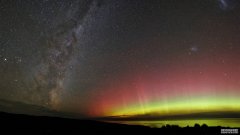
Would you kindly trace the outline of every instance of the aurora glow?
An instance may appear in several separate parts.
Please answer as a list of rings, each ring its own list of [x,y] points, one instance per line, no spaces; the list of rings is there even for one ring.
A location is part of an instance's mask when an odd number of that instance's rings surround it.
[[[113,83],[112,86],[105,88],[105,94],[95,99],[96,103],[94,105],[98,106],[96,113],[102,112],[106,116],[136,115],[143,114],[155,113],[164,115],[169,114],[189,113],[215,111],[240,111],[239,89],[240,87],[238,81],[240,78],[239,72],[232,73],[232,70],[238,72],[239,62],[233,61],[225,57],[225,60],[228,60],[237,65],[230,67],[222,67],[217,64],[211,65],[212,61],[208,59],[203,62],[195,62],[203,66],[194,66],[190,68],[189,65],[174,65],[174,67],[169,66],[167,69],[160,71],[164,73],[157,72],[151,73],[156,70],[143,73],[137,73],[137,75],[141,74],[141,77],[134,77],[133,73],[124,78]],[[223,73],[228,73],[227,76]],[[207,64],[206,61],[210,61]]]
[[[240,117],[240,19],[240,0],[234,0],[137,0],[41,0],[18,0],[14,1],[0,0],[0,6],[1,20],[0,49],[0,99],[30,104],[38,106],[59,112],[73,113],[82,118],[120,118],[127,117],[135,118],[151,116],[152,118],[181,115],[187,115],[199,113],[222,113],[221,117],[236,117],[231,115],[227,116],[227,112],[235,112]]]

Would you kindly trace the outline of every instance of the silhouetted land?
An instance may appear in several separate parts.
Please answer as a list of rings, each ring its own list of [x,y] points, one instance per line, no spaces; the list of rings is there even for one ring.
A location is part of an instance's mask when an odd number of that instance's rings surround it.
[[[200,125],[196,124],[195,127],[187,127],[181,128],[176,125],[167,125],[160,128],[152,128],[143,126],[139,126],[119,124],[109,123],[92,120],[85,120],[73,119],[53,117],[41,116],[34,116],[19,114],[14,114],[0,112],[0,121],[1,125],[0,130],[0,134],[12,134],[10,133],[24,134],[28,133],[35,134],[87,134],[91,133],[98,134],[104,133],[113,134],[137,133],[146,134],[199,134],[221,134],[221,127],[209,127],[206,125]]]

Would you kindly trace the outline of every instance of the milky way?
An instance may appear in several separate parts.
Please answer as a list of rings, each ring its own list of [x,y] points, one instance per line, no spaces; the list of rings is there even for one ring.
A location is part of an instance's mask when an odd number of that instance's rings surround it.
[[[46,51],[41,55],[43,56],[42,61],[37,68],[36,74],[34,77],[35,85],[33,89],[37,89],[35,90],[40,92],[36,94],[42,94],[40,93],[46,94],[47,98],[42,98],[38,96],[40,100],[44,99],[43,104],[52,107],[53,109],[57,109],[59,104],[60,104],[62,99],[61,94],[66,90],[65,85],[66,81],[66,75],[73,67],[75,65],[70,62],[74,60],[74,51],[77,47],[75,46],[80,45],[77,38],[81,37],[82,25],[85,21],[86,16],[90,14],[95,9],[96,2],[94,2],[89,4],[89,6],[80,18],[74,17],[79,15],[80,13],[78,10],[79,6],[72,7],[69,11],[70,12],[67,18],[69,20],[65,20],[54,28],[53,32],[47,37],[46,42]],[[81,6],[79,2],[73,3]]]
[[[39,62],[30,69],[27,66],[29,72],[26,75],[28,79],[24,80],[20,80],[14,79],[15,82],[19,81],[21,85],[25,85],[26,89],[23,93],[27,95],[19,94],[22,96],[26,96],[25,101],[54,109],[58,109],[58,106],[62,100],[62,93],[66,90],[65,83],[66,85],[67,76],[74,66],[74,62],[77,56],[82,54],[74,54],[81,44],[80,44],[79,40],[83,31],[83,26],[91,16],[91,15],[96,9],[97,1],[73,1],[66,3],[66,1],[56,2],[57,1],[49,2],[43,2],[38,3],[34,1],[29,4],[41,7],[43,9],[39,9],[40,15],[37,13],[35,22],[36,20],[39,25],[47,25],[40,33],[38,40],[39,44],[37,43],[33,43],[39,46],[42,51],[36,51],[38,55],[38,59],[31,58],[31,61],[37,60]],[[14,56],[16,60],[15,61],[11,61],[4,57],[3,60],[6,63],[22,64],[22,60],[18,56]],[[25,6],[29,3],[16,2],[15,4]],[[56,4],[56,6],[44,7],[45,4],[49,5],[52,4]],[[66,9],[63,11],[59,11],[63,14],[53,13],[62,9]],[[9,3],[5,2],[5,6],[8,6]],[[45,16],[51,16],[51,18],[45,18]],[[46,12],[44,17],[40,16]],[[15,29],[17,32],[17,28],[14,27],[11,29]],[[31,12],[29,12],[30,16],[33,16]],[[24,24],[27,22],[21,22]],[[5,46],[5,43],[1,44]]]
[[[90,0],[84,1],[70,0],[34,1],[36,0],[14,1],[2,0],[0,4],[1,31],[0,38],[0,67],[0,92],[0,98],[3,99],[37,105],[60,111],[77,113],[82,116],[88,116],[92,117],[149,114],[156,114],[160,115],[190,113],[213,111],[240,111],[240,81],[240,46],[240,35],[239,0],[194,0],[150,1],[146,0],[134,1]]]
[[[38,71],[35,78],[36,82],[36,88],[34,88],[38,91],[44,91],[49,92],[49,102],[54,105],[58,104],[60,99],[59,99],[60,94],[63,88],[66,71],[69,66],[68,62],[71,60],[73,53],[74,46],[75,46],[77,41],[75,33],[71,31],[69,32],[59,31],[61,32],[57,33],[47,40],[47,46],[48,50],[44,56],[43,61],[41,64],[40,71]]]

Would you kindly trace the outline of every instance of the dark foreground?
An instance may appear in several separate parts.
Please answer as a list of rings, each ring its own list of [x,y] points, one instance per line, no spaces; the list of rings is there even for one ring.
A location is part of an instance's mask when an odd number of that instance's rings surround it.
[[[140,133],[141,134],[191,134],[208,135],[221,134],[221,129],[224,127],[209,127],[206,125],[201,126],[197,125],[194,127],[188,127],[182,128],[175,126],[168,125],[164,127],[160,128],[151,128],[143,126],[137,126],[129,125],[117,124],[102,122],[91,120],[82,120],[62,118],[53,117],[37,116],[31,116],[18,114],[0,113],[0,124],[1,122],[0,130],[0,134],[13,134],[11,133],[20,134],[27,134],[25,133],[34,134],[91,134],[100,134],[104,133],[109,134],[127,134],[131,133],[136,134]]]

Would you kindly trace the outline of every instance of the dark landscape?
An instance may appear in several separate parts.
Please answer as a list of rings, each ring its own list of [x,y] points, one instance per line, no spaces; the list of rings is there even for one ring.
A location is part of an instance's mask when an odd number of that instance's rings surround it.
[[[98,133],[119,134],[131,133],[152,134],[197,134],[201,135],[206,134],[219,134],[224,127],[209,127],[206,125],[201,125],[197,124],[193,127],[184,127],[182,128],[177,125],[167,125],[160,128],[153,128],[142,126],[128,125],[111,123],[103,122],[92,120],[87,120],[83,119],[83,120],[63,118],[56,117],[38,116],[34,116],[19,114],[13,114],[1,112],[0,115],[0,120],[1,124],[0,133],[7,134],[15,133],[20,134],[24,133],[24,134],[28,133],[39,134],[86,134],[93,133],[100,134]]]
[[[154,135],[179,134],[184,135],[189,134],[194,135],[239,134],[240,122],[240,7],[240,0],[0,0],[0,126],[0,135],[11,134],[38,134],[42,135],[49,134],[75,134],[79,135],[90,134],[129,134],[136,135],[141,134]]]
[[[64,112],[58,112],[42,107],[25,103],[0,99],[0,134],[58,134],[91,134],[89,133],[97,134],[101,133],[110,134],[126,134],[130,133],[149,134],[200,134],[198,135],[206,134],[221,134],[221,129],[230,127],[221,127],[219,126],[211,127],[206,124],[201,125],[197,123],[192,127],[181,127],[177,125],[173,125],[167,124],[159,128],[152,128],[148,126],[136,125],[118,124],[119,122],[124,120],[127,121],[155,120],[158,118],[154,118],[145,116],[137,116],[130,118],[111,117],[91,118],[79,117],[79,114],[70,113]],[[201,116],[213,118],[212,114],[194,114],[192,115],[179,116],[171,117],[163,117],[162,120],[168,120],[188,118],[197,118]],[[232,117],[239,118],[239,113],[223,113],[221,116],[219,112],[219,118],[223,118],[223,116],[227,116]],[[214,116],[218,116],[215,113]],[[112,122],[105,122],[110,121]]]

